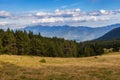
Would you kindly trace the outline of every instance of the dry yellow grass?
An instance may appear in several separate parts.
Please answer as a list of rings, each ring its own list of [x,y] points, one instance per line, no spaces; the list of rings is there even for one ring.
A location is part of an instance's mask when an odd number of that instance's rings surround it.
[[[111,54],[105,55],[93,57],[79,58],[51,58],[45,57],[29,56],[25,56],[7,55],[0,55],[0,80],[120,80],[120,53],[113,53]],[[46,63],[41,62],[42,59],[45,59],[46,61]]]

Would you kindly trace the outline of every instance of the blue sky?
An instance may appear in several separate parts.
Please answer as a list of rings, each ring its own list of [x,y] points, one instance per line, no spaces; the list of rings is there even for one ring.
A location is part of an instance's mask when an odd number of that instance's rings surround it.
[[[0,28],[4,28],[8,26],[11,28],[19,28],[24,27],[30,25],[48,25],[52,26],[61,25],[80,26],[86,26],[97,27],[104,26],[112,24],[119,23],[120,21],[120,0],[0,0]]]
[[[81,10],[90,11],[104,9],[111,10],[115,9],[119,9],[120,5],[119,7],[120,3],[120,0],[0,0],[0,10],[4,10],[14,12],[28,11],[37,10],[47,10],[51,11],[58,8],[66,9],[67,7],[68,9],[71,8],[69,9],[80,8]]]

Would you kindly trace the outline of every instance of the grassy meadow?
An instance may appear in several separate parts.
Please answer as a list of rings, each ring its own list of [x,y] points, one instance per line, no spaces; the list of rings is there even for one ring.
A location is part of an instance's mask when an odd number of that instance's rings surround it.
[[[81,58],[53,58],[47,57],[29,56],[25,56],[7,55],[0,55],[0,80],[120,80],[120,53],[111,53],[113,54],[108,54],[100,56],[89,57]]]

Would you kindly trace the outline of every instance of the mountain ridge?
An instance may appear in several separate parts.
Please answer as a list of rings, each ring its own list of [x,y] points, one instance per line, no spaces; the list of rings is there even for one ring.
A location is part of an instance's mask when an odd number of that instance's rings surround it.
[[[64,38],[69,40],[84,41],[96,39],[102,36],[108,32],[115,28],[120,27],[120,24],[112,24],[114,25],[110,25],[101,27],[94,28],[86,26],[81,26],[75,27],[66,25],[62,26],[44,26],[38,25],[32,26],[28,26],[24,28],[22,28],[22,30],[31,31],[36,34],[40,32],[42,36],[49,37],[55,37]]]

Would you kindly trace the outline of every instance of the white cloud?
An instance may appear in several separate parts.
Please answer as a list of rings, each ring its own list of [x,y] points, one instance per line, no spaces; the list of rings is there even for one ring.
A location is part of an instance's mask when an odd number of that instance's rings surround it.
[[[50,13],[44,12],[38,12],[34,15],[39,16],[45,16],[50,15]]]
[[[77,7],[76,12],[79,12],[82,11],[78,8]]]
[[[59,22],[63,22],[64,21],[63,18],[58,17],[60,18],[55,18],[51,17],[53,18],[47,18],[39,19],[35,21],[32,21],[32,23],[52,23]]]
[[[4,26],[10,23],[3,21],[5,22],[0,22],[0,26]]]
[[[108,10],[103,10],[102,8],[102,10],[90,12],[87,14],[97,16],[107,15],[111,15],[116,14],[116,11]]]
[[[37,12],[35,15],[35,16],[40,17],[61,17],[74,16],[82,14],[83,13],[79,11],[82,11],[78,8],[74,10],[66,9],[68,10],[61,10],[57,9],[53,12]]]
[[[100,14],[105,15],[111,15],[115,13],[112,11],[103,10],[99,10]]]
[[[55,23],[55,24],[59,22],[59,23],[63,24],[61,23],[67,23],[64,25],[70,25],[68,23],[72,22],[70,23],[76,22],[74,23],[79,22],[85,22],[94,21],[92,22],[97,21],[104,21],[110,19],[108,17],[102,16],[108,12],[104,10],[97,11],[100,13],[93,12],[95,13],[86,13],[82,11],[78,8],[77,9],[71,10],[72,9],[62,10],[57,9],[53,12],[38,12],[35,14],[36,18],[36,19],[31,22],[35,24],[36,23],[42,24],[40,23],[44,24],[48,23],[47,24],[51,23],[49,24],[53,23],[51,24]],[[98,16],[94,14],[96,14],[101,14]]]
[[[4,18],[12,16],[10,15],[12,14],[6,11],[0,11],[0,18]]]

